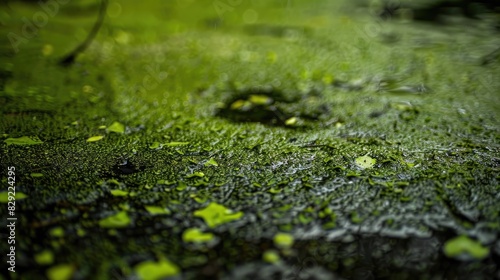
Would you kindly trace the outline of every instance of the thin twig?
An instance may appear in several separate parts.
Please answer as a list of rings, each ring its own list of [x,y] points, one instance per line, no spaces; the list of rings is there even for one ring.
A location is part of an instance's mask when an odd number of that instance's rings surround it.
[[[100,29],[104,21],[105,16],[108,5],[108,0],[101,0],[101,2],[98,19],[97,20],[89,34],[85,40],[71,52],[60,60],[59,64],[66,67],[71,66],[74,62],[78,54],[84,52],[92,42]]]

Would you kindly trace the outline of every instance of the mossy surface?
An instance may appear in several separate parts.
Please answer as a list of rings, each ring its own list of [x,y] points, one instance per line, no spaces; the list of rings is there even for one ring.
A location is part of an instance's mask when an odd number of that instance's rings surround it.
[[[7,166],[16,167],[16,272],[18,279],[66,277],[77,279],[129,279],[133,276],[241,279],[284,277],[304,279],[330,279],[335,276],[354,279],[385,278],[390,279],[488,277],[499,274],[500,234],[500,72],[498,59],[484,66],[479,61],[500,43],[488,20],[457,19],[446,26],[402,20],[383,21],[368,15],[368,9],[337,1],[243,1],[235,6],[226,1],[149,1],[139,7],[132,1],[111,1],[105,25],[91,47],[70,68],[57,67],[57,59],[77,45],[93,23],[97,6],[89,0],[66,5],[15,52],[6,34],[22,31],[22,16],[30,18],[40,8],[31,4],[13,2],[1,13],[0,136],[2,184],[7,192]],[[448,253],[454,237],[465,236],[459,251]],[[480,248],[480,258],[453,258],[463,252],[476,252]],[[6,194],[0,193],[2,218],[7,216]],[[285,237],[287,246],[277,246],[277,236]]]

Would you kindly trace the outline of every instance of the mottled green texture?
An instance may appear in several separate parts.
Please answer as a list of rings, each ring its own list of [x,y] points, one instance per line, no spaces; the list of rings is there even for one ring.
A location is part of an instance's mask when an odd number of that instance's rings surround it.
[[[144,263],[159,267],[163,256],[176,266],[182,279],[259,279],[271,274],[282,279],[441,279],[480,279],[498,275],[500,192],[500,96],[500,70],[497,59],[482,67],[481,58],[496,49],[499,44],[493,14],[478,21],[451,16],[447,25],[414,22],[407,19],[379,20],[369,6],[353,6],[355,1],[260,0],[242,1],[219,16],[212,0],[182,1],[121,1],[110,1],[110,11],[96,40],[71,68],[57,67],[57,60],[77,45],[90,28],[96,16],[97,1],[70,1],[15,53],[6,35],[11,31],[22,34],[23,16],[29,19],[40,10],[38,1],[10,1],[12,6],[0,8],[0,127],[1,217],[7,217],[7,166],[16,166],[17,272],[20,279],[37,279],[55,265],[68,265],[77,279],[131,279],[136,276],[135,266]],[[445,255],[445,242],[463,234],[490,251],[488,255],[473,262]],[[197,228],[204,242],[185,242],[183,234]],[[54,254],[52,264],[38,264],[34,257],[48,250]],[[277,233],[287,233],[293,241],[285,248],[274,244]],[[369,157],[367,169],[356,159]],[[64,235],[51,235],[53,228],[61,228]],[[92,136],[105,136],[97,142],[86,142]]]

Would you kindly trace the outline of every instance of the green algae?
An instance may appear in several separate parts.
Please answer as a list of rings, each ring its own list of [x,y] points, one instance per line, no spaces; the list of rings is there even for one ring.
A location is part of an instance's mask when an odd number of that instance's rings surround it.
[[[71,279],[74,273],[75,269],[74,265],[68,264],[59,264],[48,269],[46,273],[48,279],[51,280],[67,280]]]
[[[48,250],[44,250],[44,251],[37,253],[34,257],[36,262],[40,265],[51,265],[54,261],[54,255],[52,251]]]
[[[279,248],[286,249],[292,247],[294,240],[293,235],[292,235],[288,233],[278,233],[274,236],[273,240],[274,244]]]
[[[243,212],[234,212],[227,208],[223,205],[213,202],[211,202],[208,206],[200,210],[194,211],[194,216],[202,218],[209,227],[213,228],[226,223],[240,219],[244,215]]]
[[[145,261],[138,264],[134,267],[135,272],[140,279],[149,280],[155,280],[173,276],[177,275],[181,270],[173,263],[166,259],[162,259],[157,262],[151,261]]]
[[[356,165],[363,169],[367,169],[372,168],[376,164],[376,160],[375,159],[368,156],[368,155],[364,155],[366,156],[358,157],[355,161]]]
[[[478,259],[478,260],[486,258],[489,254],[489,248],[485,247],[480,243],[464,235],[459,236],[454,238],[447,241],[444,245],[443,250],[446,255],[451,258],[458,258],[464,254],[468,255],[474,259]]]
[[[280,262],[291,271],[306,271],[313,262],[346,278],[357,278],[350,271],[368,271],[378,278],[388,277],[386,271],[411,271],[430,279],[439,269],[430,262],[450,265],[435,248],[448,239],[439,235],[445,230],[458,234],[469,233],[484,244],[494,244],[498,228],[498,97],[498,70],[494,62],[483,68],[474,64],[474,57],[481,57],[482,47],[496,44],[479,30],[473,36],[439,27],[429,29],[413,23],[384,23],[383,30],[392,32],[400,39],[391,46],[378,40],[387,37],[364,27],[377,28],[377,22],[349,14],[336,17],[337,5],[323,1],[313,4],[297,1],[286,10],[276,2],[244,4],[225,14],[217,29],[200,26],[213,8],[210,1],[146,4],[127,16],[130,3],[122,1],[124,17],[112,18],[92,49],[79,59],[78,68],[60,70],[49,63],[57,55],[27,60],[27,52],[6,59],[16,62],[3,70],[13,75],[0,81],[6,88],[0,95],[2,117],[0,122],[2,165],[16,165],[18,192],[29,194],[29,199],[17,201],[19,220],[27,231],[18,250],[40,244],[34,251],[52,247],[56,262],[67,253],[82,279],[102,275],[101,279],[133,277],[131,267],[159,252],[167,254],[190,279],[244,273],[237,265],[262,261],[278,231],[290,232],[298,259],[284,253]],[[203,235],[208,226],[220,242],[215,249],[183,244],[182,234],[188,229],[199,229]],[[495,274],[489,255],[475,267],[462,263],[454,269],[462,276]],[[25,51],[43,51],[42,40],[53,41],[55,53],[66,46],[50,34],[60,28],[50,24]],[[103,218],[118,211],[128,212],[124,230],[100,230]],[[114,119],[126,125],[126,136],[107,130],[106,139],[91,145],[83,140],[92,135],[102,135]],[[153,88],[144,88],[145,68],[170,73]],[[226,209],[239,209],[241,216],[234,220],[227,211],[204,211],[206,201],[216,201]],[[258,12],[262,24],[246,25],[239,14],[249,7]],[[8,144],[19,135],[38,135],[44,145]],[[66,235],[44,242],[38,241],[54,227],[61,225]],[[377,162],[365,169],[355,160],[364,154]],[[24,267],[21,277],[34,278],[39,271]],[[135,166],[134,172],[121,172],[125,158]],[[393,239],[371,239],[363,235],[398,236]],[[59,24],[72,22],[61,9]],[[138,14],[156,19],[144,23],[137,20]],[[427,248],[426,255],[414,251],[418,246]],[[420,243],[420,238],[429,238],[430,247]],[[370,265],[374,261],[381,264],[378,271]],[[39,173],[45,176],[32,178],[30,173]],[[456,277],[449,271],[439,275]],[[27,77],[30,87],[19,77]]]
[[[152,205],[144,205],[145,208],[150,214],[155,215],[167,215],[171,213],[172,212],[168,209],[164,207]]]
[[[10,193],[9,195],[9,192],[0,192],[0,203],[8,203],[9,201],[13,201],[8,197],[12,197]],[[18,191],[17,191],[13,197],[16,199],[14,200],[19,200],[26,199],[28,196],[22,192]]]
[[[273,264],[278,263],[280,260],[281,259],[278,252],[274,250],[268,250],[264,252],[262,257],[263,261]]]
[[[126,196],[130,194],[128,193],[130,192],[117,189],[113,189],[115,190],[110,190],[111,194],[114,196]]]
[[[121,211],[117,213],[108,217],[104,218],[99,221],[99,226],[103,228],[121,228],[129,226],[131,222],[130,218],[126,211]]]
[[[200,230],[200,229],[195,228],[191,228],[185,230],[182,235],[182,238],[184,242],[188,242],[201,243],[208,242],[214,239],[214,235],[211,233],[205,233]]]

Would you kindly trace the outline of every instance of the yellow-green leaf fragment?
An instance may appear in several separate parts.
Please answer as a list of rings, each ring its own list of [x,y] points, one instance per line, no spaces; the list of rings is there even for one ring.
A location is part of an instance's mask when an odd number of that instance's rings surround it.
[[[41,173],[31,173],[30,176],[35,178],[38,177],[43,177],[43,174]]]
[[[489,248],[485,247],[480,243],[464,235],[456,237],[445,242],[443,250],[444,250],[445,255],[451,258],[455,258],[463,255],[467,255],[475,259],[483,259],[489,255]]]
[[[156,206],[152,205],[148,205],[144,207],[150,214],[155,215],[169,214],[171,213],[170,210],[164,207]]]
[[[290,118],[285,121],[285,125],[289,126],[293,126],[297,124],[298,119],[296,117],[292,117]]]
[[[49,233],[50,233],[51,236],[56,237],[63,237],[64,235],[64,229],[61,227],[56,227],[52,229],[51,229]]]
[[[117,189],[113,190],[110,191],[113,196],[126,196],[130,193],[129,192]]]
[[[179,274],[180,270],[177,265],[165,259],[156,262],[152,261],[145,261],[140,263],[134,267],[134,269],[139,279],[146,280],[156,280],[161,279]]]
[[[193,172],[195,173],[186,176],[186,178],[190,178],[199,177],[201,178],[205,176],[206,175],[202,172]]]
[[[99,221],[99,226],[103,228],[118,228],[127,227],[130,223],[131,221],[126,211],[121,211],[114,215],[104,218]]]
[[[94,136],[89,138],[85,141],[90,142],[95,142],[100,140],[104,138],[104,136]]]
[[[277,233],[274,237],[273,241],[276,246],[284,249],[289,248],[293,245],[294,241],[294,239],[292,235],[287,233]]]
[[[229,209],[224,206],[214,202],[212,202],[205,208],[194,212],[194,216],[203,218],[207,225],[211,228],[213,228],[226,223],[239,219],[243,216],[243,212],[238,212],[234,213]]]
[[[263,259],[265,262],[273,264],[278,262],[280,261],[280,257],[278,253],[274,250],[266,250],[263,255]]]
[[[182,236],[183,241],[185,242],[202,243],[211,241],[214,237],[215,236],[211,233],[205,233],[200,230],[196,228],[192,228],[185,230]]]
[[[231,110],[239,110],[246,107],[251,107],[251,103],[247,101],[239,99],[232,103],[230,107]]]
[[[5,203],[9,202],[9,192],[0,192],[0,203]],[[20,200],[24,199],[28,196],[27,195],[19,191],[15,193],[15,200]],[[10,200],[13,201],[15,201],[14,200]],[[12,192],[11,193],[12,195]]]
[[[125,126],[122,124],[118,122],[113,122],[112,125],[107,128],[107,131],[110,132],[119,133],[121,134],[125,132]]]
[[[36,262],[40,265],[49,265],[53,263],[54,259],[54,254],[49,250],[45,250],[39,253],[34,256]]]
[[[247,100],[256,105],[267,105],[272,103],[273,101],[273,99],[265,95],[250,95],[249,99]]]
[[[74,273],[75,269],[74,265],[68,264],[59,264],[48,269],[46,273],[47,274],[47,278],[51,280],[66,280],[71,279]]]
[[[149,147],[151,149],[156,149],[161,148],[161,146],[160,142],[156,142],[152,143]]]
[[[363,156],[356,158],[355,162],[358,167],[365,169],[373,168],[376,162],[376,159],[372,158],[367,155],[366,155],[364,156]]]
[[[170,143],[166,143],[163,145],[171,147],[180,146],[184,146],[189,144],[189,142],[168,142]]]
[[[218,166],[218,163],[212,158],[211,158],[203,165],[208,166]]]
[[[23,137],[15,138],[8,138],[3,141],[8,145],[32,145],[41,144],[44,142],[39,139],[39,138],[35,136],[31,137],[27,136],[21,136]]]

